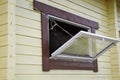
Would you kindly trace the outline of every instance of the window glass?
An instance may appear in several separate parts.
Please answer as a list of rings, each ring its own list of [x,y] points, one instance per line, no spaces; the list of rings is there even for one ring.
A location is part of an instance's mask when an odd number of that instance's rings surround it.
[[[52,56],[54,57],[58,57],[60,55],[64,56],[62,57],[66,56],[66,58],[69,57],[69,60],[71,58],[75,60],[76,59],[83,59],[92,60],[92,61],[96,59],[97,58],[111,47],[117,43],[118,41],[119,43],[119,40],[108,37],[103,36],[87,32],[81,31],[78,33],[72,38],[63,45],[58,49],[54,52],[53,52]]]

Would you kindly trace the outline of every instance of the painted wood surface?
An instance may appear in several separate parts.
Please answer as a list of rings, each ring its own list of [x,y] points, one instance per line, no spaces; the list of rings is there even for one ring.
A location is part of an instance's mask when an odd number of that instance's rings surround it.
[[[41,48],[42,50],[41,41],[41,17],[40,12],[37,12],[33,10],[33,0],[14,0],[16,1],[10,0],[0,0],[0,80],[55,80],[53,79],[62,80],[113,80],[119,80],[119,66],[117,54],[118,52],[117,48],[115,47],[110,50],[105,54],[98,59],[98,62],[99,72],[95,73],[91,71],[81,70],[52,70],[49,72],[43,72],[42,69]],[[39,0],[39,1],[58,8],[72,13],[82,17],[84,17],[94,21],[98,22],[100,26],[100,29],[95,33],[99,34],[114,37],[118,37],[118,31],[116,27],[117,25],[119,28],[120,20],[120,7],[118,7],[118,15],[116,18],[115,5],[116,4],[113,4],[115,0],[110,0],[110,2],[109,2],[105,0]],[[117,24],[116,22],[117,19]],[[112,52],[112,57],[111,55]]]
[[[118,23],[118,27],[120,28],[120,4],[118,2],[117,9],[117,15],[118,13],[117,17]],[[119,29],[119,30],[120,30],[120,29]]]
[[[116,38],[118,38],[119,34],[118,31],[118,27],[117,22],[118,24],[117,19],[117,3],[116,5],[117,1],[116,3],[117,0],[111,0],[109,1],[108,2],[108,26],[111,28],[108,29],[109,33],[108,31],[109,36]],[[110,52],[111,56],[111,66],[112,76],[112,80],[119,80],[120,79],[119,74],[119,55],[118,57],[119,54],[117,46],[115,47],[113,47]]]
[[[8,56],[7,60],[8,58],[7,65],[8,68],[7,73],[7,79],[10,80],[15,80],[15,73],[16,67],[15,69],[16,64],[15,66],[16,62],[15,64],[16,60],[16,52],[15,54],[16,50],[15,51],[16,47],[15,49],[16,41],[16,36],[15,38],[16,33],[16,29],[15,31],[16,27],[15,22],[16,22],[15,17],[15,0],[8,0],[8,44],[9,42],[8,47]]]
[[[117,5],[117,20],[118,24],[117,22],[118,32],[118,37],[120,40],[120,3],[119,5],[120,1],[118,0]],[[120,42],[118,45],[118,52],[119,64],[120,62]],[[119,65],[119,79],[120,77],[120,63]]]
[[[51,80],[55,79],[62,80],[101,80],[110,80],[112,79],[111,74],[111,63],[110,56],[109,52],[108,52],[99,58],[98,62],[99,66],[99,72],[97,73],[91,72],[93,71],[69,70],[52,70],[49,72],[42,72],[42,68],[41,63],[42,65],[41,56],[41,47],[42,49],[41,42],[41,21],[40,16],[41,18],[40,12],[37,12],[33,10],[32,1],[34,0],[16,0],[16,23],[16,80]],[[96,33],[98,34],[107,35],[107,29],[108,31],[107,22],[107,7],[106,2],[105,0],[99,1],[101,0],[89,0],[91,1],[85,0],[62,0],[64,1],[58,0],[38,0],[42,2],[58,8],[72,13],[89,19],[92,20],[99,22],[100,28]]]
[[[0,0],[0,80],[6,80],[7,78],[7,54],[8,50],[7,52],[8,46],[8,27],[7,29],[8,25],[7,27],[8,23],[7,25],[8,21],[7,23],[8,15],[7,17],[8,12],[7,14],[8,11],[7,6],[8,5],[7,0]]]

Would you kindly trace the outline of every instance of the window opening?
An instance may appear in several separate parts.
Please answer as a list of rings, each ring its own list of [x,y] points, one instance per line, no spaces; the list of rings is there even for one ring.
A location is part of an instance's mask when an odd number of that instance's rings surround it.
[[[98,22],[93,21],[79,16],[73,14],[48,5],[40,2],[36,0],[33,0],[33,2],[34,10],[39,11],[41,15],[41,23],[42,39],[42,66],[43,71],[49,71],[51,69],[63,69],[80,70],[93,70],[94,72],[98,72],[98,70],[97,59],[91,63],[92,62],[84,62],[72,61],[56,59],[50,59],[51,54],[65,43],[73,37],[69,35],[65,32],[59,28],[54,27],[56,24],[52,22],[52,26],[53,24],[54,26],[50,28],[50,18],[51,18],[60,26],[66,30],[71,34],[74,36],[75,35],[80,31],[83,31],[95,33],[95,29],[96,31],[99,27],[99,26]],[[53,34],[53,32],[59,33],[57,32],[60,31],[59,35],[60,35],[59,37]],[[53,36],[54,36],[58,37],[57,39],[54,37]],[[52,36],[53,37],[51,39],[50,36]],[[62,42],[58,43],[56,43],[60,41]],[[57,18],[55,17],[56,15],[57,17]],[[55,28],[54,29],[54,30],[51,29]],[[51,16],[52,15],[54,16]],[[66,27],[63,27],[64,26]],[[59,38],[60,37],[62,38]]]
[[[69,21],[55,17],[51,16],[53,17],[49,16],[49,37],[50,43],[49,47],[50,51],[49,50],[50,54],[50,57],[52,53],[60,47],[66,42],[72,38],[74,36],[80,31],[88,31],[86,32],[90,31],[90,28],[87,28],[85,25],[85,27],[79,24],[79,25],[75,23],[73,23]]]

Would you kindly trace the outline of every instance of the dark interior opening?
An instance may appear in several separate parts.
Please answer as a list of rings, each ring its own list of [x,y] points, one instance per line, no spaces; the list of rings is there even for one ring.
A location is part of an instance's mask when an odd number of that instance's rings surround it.
[[[49,45],[49,52],[50,54],[48,55],[52,56],[50,55],[61,46],[67,41],[70,39],[76,34],[80,31],[88,31],[88,28],[84,27],[80,25],[77,25],[71,22],[66,22],[68,21],[58,19],[51,17],[49,17],[49,42],[50,40]]]

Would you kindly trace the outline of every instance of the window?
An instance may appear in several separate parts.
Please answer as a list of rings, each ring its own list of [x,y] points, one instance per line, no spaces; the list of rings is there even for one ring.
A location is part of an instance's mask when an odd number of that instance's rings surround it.
[[[118,42],[117,40],[108,38],[109,37],[100,36],[92,33],[95,33],[95,30],[99,28],[98,23],[81,17],[65,11],[58,9],[35,0],[33,5],[35,10],[40,11],[41,13],[41,21],[42,39],[42,61],[43,71],[48,71],[52,69],[70,69],[75,70],[73,69],[82,70],[92,70],[95,72],[97,72],[98,71],[97,58],[100,55],[114,44]],[[100,41],[101,42],[108,45],[102,46],[104,47],[98,46]],[[80,52],[79,52],[77,48],[78,48],[79,46]],[[76,43],[79,43],[83,46],[81,46]],[[95,49],[98,48],[100,49]],[[73,48],[74,47],[76,48]],[[95,54],[92,54],[93,53]]]
[[[65,43],[59,48],[53,52],[51,58],[58,59],[72,60],[75,61],[85,61],[83,62],[87,61],[91,62],[95,60],[106,51],[113,46],[118,42],[119,42],[119,40],[108,37],[103,36],[99,35],[86,32],[82,31],[79,32],[73,37],[68,41]]]
[[[70,29],[66,29],[69,30],[71,30],[73,33],[72,28],[73,30],[73,24],[68,24],[70,21],[70,23],[72,22],[76,24],[75,28],[74,28],[76,32],[71,34],[73,35],[73,36],[81,30],[86,31],[93,32],[94,34],[95,30],[96,29],[100,28],[98,27],[98,23],[75,15],[64,11],[50,6],[43,3],[39,2],[35,0],[34,0],[33,7],[34,5],[34,9],[41,12],[41,23],[42,39],[42,63],[43,71],[48,71],[52,69],[68,69],[77,70],[75,69],[80,70],[94,70],[92,71],[96,72],[98,71],[97,58],[95,61],[91,62],[84,62],[72,61],[57,59],[50,59],[51,55],[51,53],[55,51],[58,48],[56,47],[54,47],[55,49],[48,48],[52,45],[49,44],[53,42],[49,42],[51,41],[49,40],[53,38],[49,38],[50,34],[49,30],[53,28],[51,28],[55,23],[52,21],[50,20],[53,20],[58,23],[57,24],[61,26],[62,25],[71,26]],[[77,25],[83,25],[88,27],[79,26]],[[68,39],[72,38],[68,36]],[[51,24],[52,24],[52,26],[48,26]],[[57,28],[58,30],[58,27],[54,27]],[[64,34],[68,35],[67,33]],[[61,46],[57,46],[59,47]],[[55,17],[52,17],[53,16]],[[61,19],[63,20],[60,20]],[[63,24],[60,24],[61,23]]]
[[[52,16],[47,17],[49,18],[49,42],[50,40],[49,45],[49,53],[51,57],[51,54],[64,44],[66,42],[72,38],[74,36],[80,31],[90,31],[90,28],[87,27],[82,25],[71,22],[67,20],[62,19]]]

